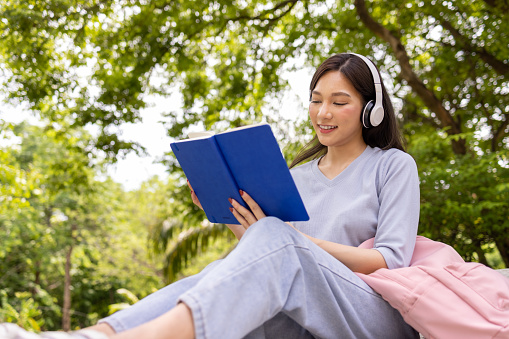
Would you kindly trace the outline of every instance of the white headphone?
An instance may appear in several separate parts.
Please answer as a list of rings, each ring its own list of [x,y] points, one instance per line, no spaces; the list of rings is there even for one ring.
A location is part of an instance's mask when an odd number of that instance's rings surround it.
[[[362,59],[369,68],[371,72],[373,79],[376,94],[375,101],[371,100],[364,106],[361,118],[364,127],[369,128],[378,126],[382,121],[384,117],[384,111],[382,103],[382,90],[381,81],[377,70],[373,62],[364,56],[354,53],[349,53],[349,54],[357,56]]]

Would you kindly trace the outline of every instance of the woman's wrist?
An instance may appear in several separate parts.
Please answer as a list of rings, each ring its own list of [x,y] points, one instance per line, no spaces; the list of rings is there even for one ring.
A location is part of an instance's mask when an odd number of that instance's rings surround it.
[[[243,235],[245,231],[245,229],[242,225],[238,224],[226,224],[227,227],[231,230],[238,240],[240,240]]]

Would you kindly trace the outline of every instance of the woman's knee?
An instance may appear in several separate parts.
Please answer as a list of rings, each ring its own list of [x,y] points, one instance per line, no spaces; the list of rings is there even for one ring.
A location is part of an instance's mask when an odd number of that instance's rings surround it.
[[[274,233],[280,230],[282,230],[286,229],[286,224],[278,218],[274,217],[266,217],[259,220],[255,223],[249,227],[248,231],[252,232],[250,233],[258,232],[266,234],[267,233]]]
[[[290,240],[293,242],[297,239],[301,237],[301,234],[299,233],[289,225],[279,219],[275,217],[266,217],[261,219],[254,224],[250,226],[244,236],[246,236],[249,238],[264,239],[265,241],[270,240]]]

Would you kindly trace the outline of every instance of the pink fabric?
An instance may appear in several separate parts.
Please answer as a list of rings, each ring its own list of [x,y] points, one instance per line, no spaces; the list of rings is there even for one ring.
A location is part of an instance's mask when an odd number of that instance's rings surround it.
[[[445,244],[418,236],[410,267],[390,270],[380,269],[369,275],[357,274],[361,278],[402,314],[405,321],[428,339],[438,338],[449,339],[509,338],[509,280],[494,270],[478,263],[465,262],[453,248]],[[373,248],[373,238],[358,246],[364,248]]]

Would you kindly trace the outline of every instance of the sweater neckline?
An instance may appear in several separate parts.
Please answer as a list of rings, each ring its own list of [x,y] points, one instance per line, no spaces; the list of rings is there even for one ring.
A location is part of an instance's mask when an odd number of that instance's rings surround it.
[[[312,166],[312,170],[314,175],[319,181],[328,186],[332,186],[336,185],[342,181],[346,177],[357,168],[360,163],[374,151],[374,148],[367,146],[365,150],[356,158],[340,173],[335,177],[331,179],[327,178],[321,171],[318,166],[319,163],[323,156],[315,160]]]

